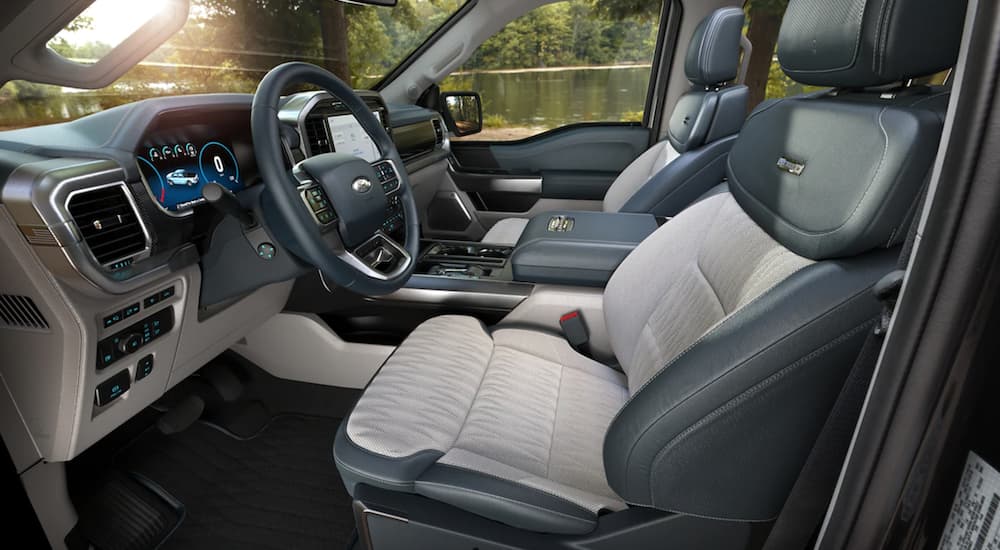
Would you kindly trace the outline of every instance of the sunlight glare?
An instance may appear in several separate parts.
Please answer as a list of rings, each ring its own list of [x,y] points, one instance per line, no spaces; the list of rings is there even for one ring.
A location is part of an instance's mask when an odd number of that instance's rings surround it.
[[[71,23],[51,39],[47,45],[58,52],[60,44],[69,44],[73,46],[94,45],[93,51],[106,53],[131,36],[142,26],[164,12],[172,0],[96,0]]]

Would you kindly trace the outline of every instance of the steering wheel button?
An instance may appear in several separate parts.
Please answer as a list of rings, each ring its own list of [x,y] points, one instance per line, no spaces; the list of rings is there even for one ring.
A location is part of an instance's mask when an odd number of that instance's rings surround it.
[[[332,210],[323,210],[315,214],[319,222],[323,224],[327,224],[333,221],[334,217]]]

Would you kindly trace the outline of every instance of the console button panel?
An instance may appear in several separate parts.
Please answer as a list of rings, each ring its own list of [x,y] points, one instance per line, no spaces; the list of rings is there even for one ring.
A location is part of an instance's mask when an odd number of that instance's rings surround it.
[[[102,340],[98,344],[97,369],[101,370],[111,365],[119,359],[137,351],[156,339],[170,331],[174,325],[173,308],[166,308],[140,321],[133,324],[117,333]]]
[[[130,375],[128,369],[124,369],[100,384],[96,388],[94,401],[96,406],[102,407],[107,405],[122,395],[130,389],[131,383]]]

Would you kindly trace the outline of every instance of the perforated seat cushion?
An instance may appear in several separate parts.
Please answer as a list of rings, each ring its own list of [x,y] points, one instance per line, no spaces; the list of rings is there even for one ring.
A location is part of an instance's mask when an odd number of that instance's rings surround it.
[[[477,473],[516,484],[526,489],[525,494],[558,498],[595,515],[599,511],[623,509],[626,504],[610,490],[605,478],[602,447],[607,426],[629,395],[624,375],[575,352],[561,337],[528,330],[504,329],[490,334],[474,317],[444,316],[429,320],[418,327],[385,364],[357,404],[348,421],[345,433],[354,445],[385,458],[405,461],[407,457],[435,452],[438,458],[428,469],[448,469]],[[413,478],[412,492],[434,492],[434,483],[422,484],[420,473]],[[448,496],[434,495],[435,499],[448,501]],[[380,485],[379,479],[369,479],[370,484]],[[490,511],[477,510],[488,517]]]

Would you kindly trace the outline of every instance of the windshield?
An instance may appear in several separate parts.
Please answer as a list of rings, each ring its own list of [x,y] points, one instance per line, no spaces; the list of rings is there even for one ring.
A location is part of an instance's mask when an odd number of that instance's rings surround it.
[[[156,96],[214,92],[253,92],[261,77],[274,66],[291,60],[306,61],[325,67],[358,89],[371,87],[408,56],[467,1],[463,0],[401,0],[394,9],[347,4],[332,0],[191,0],[189,18],[182,30],[107,89],[83,90],[18,81],[8,82],[0,91],[0,129],[10,129],[70,120],[125,103]],[[48,46],[63,56],[81,63],[93,63],[124,38],[119,30],[128,20],[129,7],[145,4],[132,0],[96,0],[92,6],[51,41]]]

